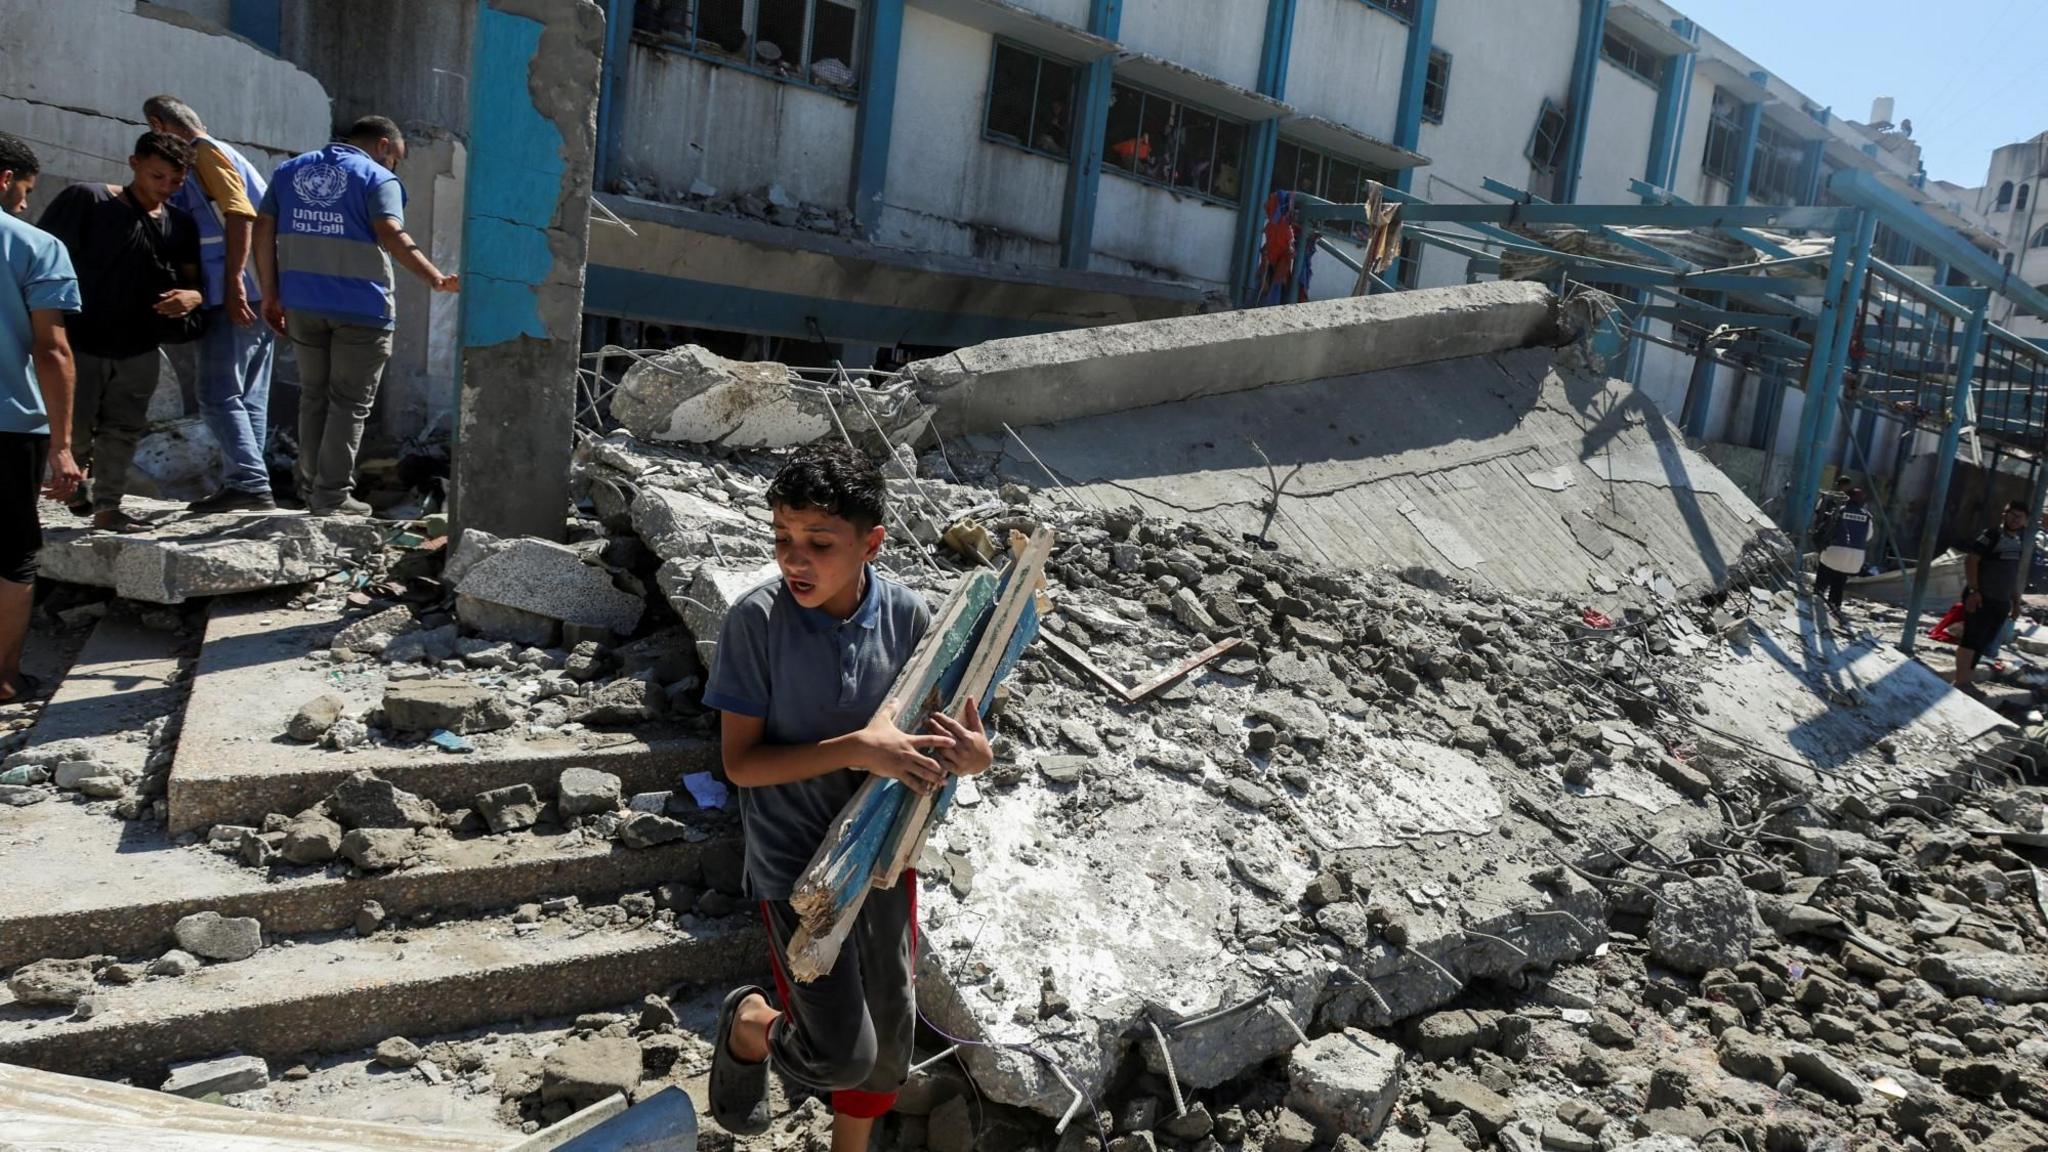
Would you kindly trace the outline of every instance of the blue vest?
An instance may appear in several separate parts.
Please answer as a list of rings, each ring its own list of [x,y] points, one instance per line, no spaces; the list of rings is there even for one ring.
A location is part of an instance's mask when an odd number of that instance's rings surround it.
[[[197,223],[200,245],[203,296],[206,307],[218,307],[223,304],[226,269],[226,245],[225,222],[219,209],[207,195],[202,182],[195,173],[189,176],[172,203],[186,210]],[[231,146],[200,133],[195,140],[196,144],[213,147],[226,157],[240,174],[252,206],[260,204],[268,184],[250,162]],[[248,300],[252,302],[261,299],[252,258],[244,269],[243,278]]]
[[[275,172],[270,192],[277,215],[277,255],[281,301],[285,308],[359,319],[366,325],[389,326],[394,318],[391,261],[373,232],[373,191],[398,178],[360,150],[342,143],[286,160]]]
[[[1847,547],[1861,550],[1866,548],[1873,515],[1865,508],[1846,506],[1838,513],[1828,545],[1832,547]]]

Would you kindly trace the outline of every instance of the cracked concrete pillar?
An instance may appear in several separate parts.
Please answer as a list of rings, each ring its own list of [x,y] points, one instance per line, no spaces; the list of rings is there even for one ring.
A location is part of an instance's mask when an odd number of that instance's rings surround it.
[[[450,514],[456,529],[560,539],[564,535],[573,431],[604,16],[595,0],[479,0],[469,89],[470,149],[464,215],[460,363]]]

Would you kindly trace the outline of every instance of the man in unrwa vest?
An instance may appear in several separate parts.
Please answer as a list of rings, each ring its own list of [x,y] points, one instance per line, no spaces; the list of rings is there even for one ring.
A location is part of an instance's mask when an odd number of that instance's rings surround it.
[[[1963,635],[1957,646],[1954,687],[1969,692],[1980,655],[1990,649],[2008,620],[2018,617],[2024,589],[2021,561],[2024,550],[2024,532],[2028,530],[2029,508],[2024,501],[2012,500],[2002,510],[2000,522],[1963,547],[1967,584],[1962,601],[1966,612]]]
[[[1866,551],[1873,517],[1866,505],[1865,491],[1858,486],[1848,489],[1845,503],[1833,510],[1816,567],[1814,596],[1824,600],[1828,608],[1838,612],[1841,608],[1848,578],[1860,573],[1866,561]]]
[[[294,342],[301,378],[298,483],[308,509],[315,515],[368,515],[370,506],[351,497],[356,456],[391,348],[395,321],[392,258],[440,292],[457,292],[458,277],[440,272],[403,228],[404,191],[392,169],[405,158],[405,140],[397,124],[379,115],[356,120],[340,142],[280,164],[260,205],[254,236],[264,320]]]
[[[202,417],[220,445],[224,460],[223,485],[218,492],[190,504],[189,510],[201,513],[274,509],[264,452],[275,339],[258,321],[250,302],[258,297],[253,273],[248,267],[257,207],[268,185],[256,168],[235,149],[211,136],[195,111],[173,95],[158,95],[144,102],[144,114],[152,130],[176,136],[192,147],[192,164],[185,183],[172,202],[194,216],[199,234],[205,331],[197,345],[198,393]]]

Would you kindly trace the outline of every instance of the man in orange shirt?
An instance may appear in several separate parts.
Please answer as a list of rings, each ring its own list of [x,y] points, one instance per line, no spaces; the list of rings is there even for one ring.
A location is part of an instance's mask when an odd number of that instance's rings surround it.
[[[192,163],[186,182],[173,203],[187,211],[198,224],[206,326],[198,347],[198,390],[202,416],[220,445],[225,463],[222,489],[188,506],[195,512],[264,511],[275,507],[266,462],[268,401],[275,350],[275,336],[257,320],[254,304],[260,296],[250,258],[257,207],[267,187],[264,177],[235,148],[210,136],[196,112],[177,97],[159,94],[145,102],[144,113],[152,129],[175,136],[191,145]]]

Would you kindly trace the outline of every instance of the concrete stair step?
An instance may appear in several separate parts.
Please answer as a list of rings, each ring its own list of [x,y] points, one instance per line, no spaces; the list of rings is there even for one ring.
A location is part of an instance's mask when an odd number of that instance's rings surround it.
[[[171,832],[198,831],[217,823],[258,824],[267,813],[296,813],[316,802],[347,776],[365,769],[447,808],[468,808],[480,792],[526,782],[550,796],[562,770],[585,766],[619,775],[628,793],[669,789],[686,773],[711,769],[717,746],[681,727],[653,724],[626,731],[590,731],[577,736],[531,736],[519,729],[478,735],[474,753],[451,755],[423,741],[401,746],[367,746],[345,752],[291,742],[282,736],[291,717],[307,701],[325,694],[341,695],[354,715],[381,704],[390,668],[374,662],[360,668],[311,662],[308,653],[325,647],[342,619],[330,611],[289,608],[279,593],[259,593],[214,601],[168,786]]]
[[[581,927],[567,918],[548,918],[524,936],[505,918],[458,921],[359,938],[340,934],[269,946],[244,961],[212,965],[185,977],[150,977],[132,985],[97,988],[98,1013],[79,1020],[63,1011],[0,1003],[0,1062],[154,1084],[170,1063],[236,1052],[289,1062],[308,1052],[334,1052],[366,1047],[392,1035],[427,1036],[511,1019],[557,1016],[612,1007],[679,984],[720,983],[764,970],[762,938],[753,918],[740,914],[687,929],[646,922],[637,926]]]

